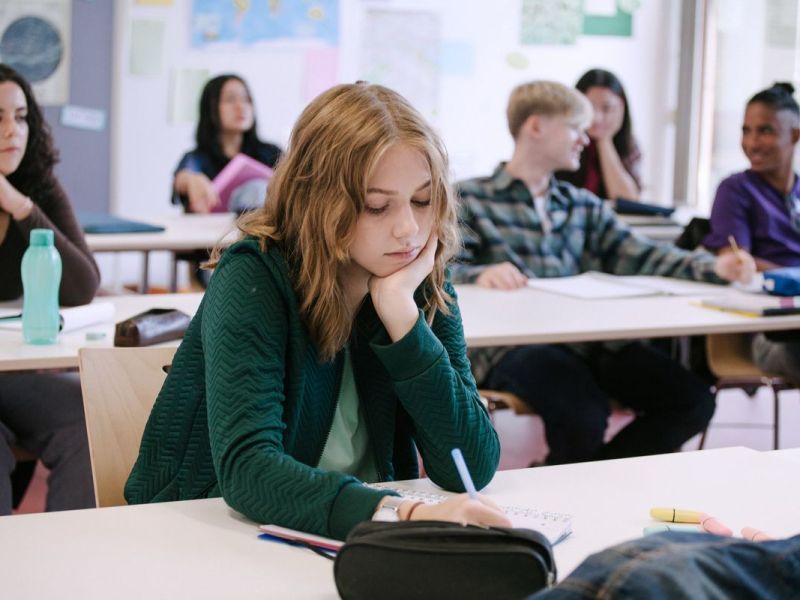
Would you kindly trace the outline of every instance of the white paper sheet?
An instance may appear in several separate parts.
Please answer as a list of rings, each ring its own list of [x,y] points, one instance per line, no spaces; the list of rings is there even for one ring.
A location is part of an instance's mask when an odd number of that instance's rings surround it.
[[[59,333],[68,333],[86,327],[100,323],[105,323],[113,321],[115,312],[115,308],[113,304],[108,302],[98,302],[82,306],[67,308],[63,308],[59,311],[63,324]],[[0,321],[0,328],[4,329],[21,331],[22,327],[22,323],[21,319]],[[10,311],[15,310],[19,313],[19,309],[7,309]],[[4,314],[0,314],[0,316],[7,316]]]

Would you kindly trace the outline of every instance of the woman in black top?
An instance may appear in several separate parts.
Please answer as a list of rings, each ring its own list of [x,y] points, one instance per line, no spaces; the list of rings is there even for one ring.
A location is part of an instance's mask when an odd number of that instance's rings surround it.
[[[55,245],[62,258],[63,274],[60,287],[60,303],[68,305],[89,303],[93,297],[100,281],[98,268],[87,246],[66,196],[52,172],[57,158],[48,128],[26,80],[8,66],[0,64],[0,279],[0,300],[18,299],[22,292],[20,270],[22,257],[28,246],[31,228],[46,228],[54,231]],[[12,504],[12,474],[17,466],[12,448],[21,448],[36,455],[50,471],[48,481],[47,510],[60,510],[94,507],[94,496],[79,379],[76,373],[26,373],[0,374],[0,515],[11,513]]]
[[[182,202],[187,212],[208,213],[221,201],[211,182],[233,157],[241,152],[273,169],[282,153],[279,147],[259,140],[251,93],[244,80],[233,74],[224,74],[211,79],[205,86],[201,95],[199,110],[200,115],[196,135],[197,147],[183,156],[175,172],[173,191],[173,203]]]

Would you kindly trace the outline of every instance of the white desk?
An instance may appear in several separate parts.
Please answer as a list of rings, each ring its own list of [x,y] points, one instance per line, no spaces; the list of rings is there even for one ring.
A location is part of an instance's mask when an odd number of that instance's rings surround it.
[[[623,299],[597,300],[584,300],[528,288],[510,291],[490,290],[471,285],[456,286],[467,344],[471,347],[627,339],[721,333],[750,332],[800,328],[800,315],[754,318],[697,306],[702,296],[651,296]],[[722,289],[718,286],[697,283],[698,289],[708,289],[708,296],[742,293],[732,289]]]
[[[90,598],[337,598],[331,563],[308,551],[258,539],[256,526],[227,508],[220,499],[6,517],[0,518],[0,573],[5,597],[18,599],[59,597]],[[560,580],[566,577],[585,557],[612,544],[641,536],[642,528],[651,523],[647,512],[654,504],[709,511],[736,531],[749,524],[781,537],[800,531],[796,508],[800,502],[800,482],[787,460],[743,448],[733,448],[601,462],[499,472],[484,492],[503,504],[528,505],[573,513],[574,534],[554,549]],[[434,488],[429,482],[422,480],[408,484],[425,490]]]
[[[176,291],[176,252],[204,249],[210,249],[219,243],[230,244],[236,239],[237,232],[234,226],[236,215],[228,213],[216,214],[179,214],[148,218],[146,222],[164,227],[165,231],[149,233],[89,234],[85,236],[89,248],[94,252],[112,252],[135,251],[142,252],[144,256],[142,279],[143,293],[148,289],[149,257],[150,251],[172,251],[172,275],[170,286],[172,292]]]
[[[191,316],[196,312],[203,295],[199,292],[190,294],[161,294],[97,297],[94,302],[111,302],[115,307],[114,321],[91,326],[69,333],[59,335],[57,343],[52,345],[29,345],[23,343],[21,331],[0,329],[0,371],[10,371],[40,369],[74,368],[78,367],[78,350],[82,347],[111,347],[113,343],[115,323],[152,308],[176,308]],[[97,341],[87,341],[86,335],[88,331],[105,333],[105,337]],[[178,345],[177,341],[170,344]]]

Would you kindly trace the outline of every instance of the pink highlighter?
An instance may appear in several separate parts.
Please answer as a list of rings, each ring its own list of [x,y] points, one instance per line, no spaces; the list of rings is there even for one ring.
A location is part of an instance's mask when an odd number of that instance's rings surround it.
[[[705,513],[700,513],[700,524],[704,531],[717,535],[728,536],[733,536],[733,531],[713,517]]]

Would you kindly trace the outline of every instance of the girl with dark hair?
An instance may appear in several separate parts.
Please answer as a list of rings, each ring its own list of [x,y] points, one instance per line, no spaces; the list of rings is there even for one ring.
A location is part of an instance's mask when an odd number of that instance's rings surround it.
[[[208,213],[221,202],[211,182],[233,157],[240,153],[244,154],[274,169],[282,151],[277,146],[261,141],[258,137],[251,93],[243,79],[230,73],[215,77],[206,83],[201,95],[199,109],[199,120],[196,133],[196,148],[183,156],[175,172],[173,202],[183,204],[187,212]]]
[[[22,296],[21,263],[32,229],[44,228],[53,230],[57,249],[61,257],[63,269],[59,298],[61,304],[76,305],[91,302],[99,284],[99,272],[66,196],[52,171],[57,159],[48,128],[27,81],[10,67],[0,64],[0,278],[0,300],[13,300]],[[36,454],[49,469],[47,510],[63,510],[95,506],[79,381],[76,374],[24,373],[0,375],[0,515],[11,512],[11,490],[10,477],[16,466],[11,448],[17,446]]]
[[[591,141],[581,154],[580,167],[576,172],[556,172],[557,178],[589,190],[602,198],[609,199],[623,198],[634,200],[639,199],[641,189],[640,176],[641,154],[632,134],[632,127],[627,98],[620,80],[611,72],[601,69],[593,69],[586,72],[576,83],[576,88],[587,96],[594,109],[594,119],[587,133]]]
[[[749,169],[729,176],[719,184],[712,209],[709,234],[703,241],[703,245],[721,255],[732,252],[729,240],[732,236],[739,246],[753,254],[758,269],[762,271],[780,267],[800,267],[800,177],[793,167],[795,149],[800,139],[800,107],[793,96],[794,88],[790,83],[778,83],[756,94],[747,102],[742,127],[741,147],[750,164]],[[793,340],[785,333],[775,342],[760,334],[754,338],[754,358],[759,367],[768,372],[781,375],[800,385],[800,336],[795,331]]]

